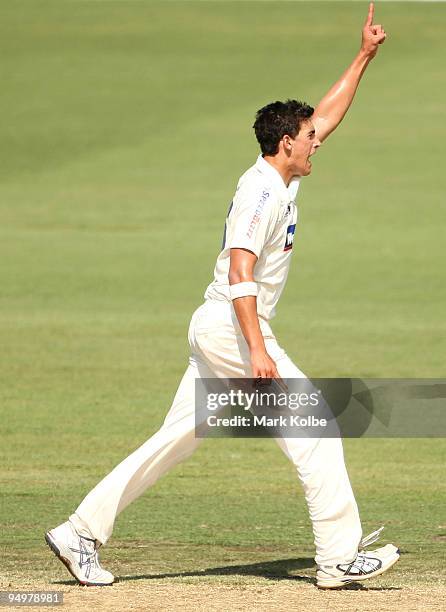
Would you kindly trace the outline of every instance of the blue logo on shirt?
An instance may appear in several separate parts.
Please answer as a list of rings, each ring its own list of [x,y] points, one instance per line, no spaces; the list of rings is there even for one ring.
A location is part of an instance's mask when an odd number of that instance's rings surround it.
[[[284,251],[287,251],[292,249],[293,245],[295,230],[296,224],[293,224],[288,226],[286,233],[286,238],[285,242]]]

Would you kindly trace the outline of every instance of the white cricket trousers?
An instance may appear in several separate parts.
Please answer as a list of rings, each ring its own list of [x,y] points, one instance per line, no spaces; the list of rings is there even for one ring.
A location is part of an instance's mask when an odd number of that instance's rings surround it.
[[[104,544],[111,536],[115,520],[118,514],[170,469],[189,456],[203,440],[195,437],[195,381],[196,377],[211,378],[236,378],[251,377],[249,352],[231,303],[207,301],[193,313],[189,331],[189,341],[191,349],[190,363],[182,379],[170,409],[160,430],[118,465],[87,495],[70,519],[79,533],[95,538]],[[353,561],[356,556],[362,532],[357,506],[349,480],[344,461],[341,438],[276,438],[277,443],[294,465],[303,488],[313,528],[316,551],[315,561],[319,565],[334,565]],[[281,378],[301,378],[305,375],[296,367],[278,344],[267,322],[259,319],[268,354],[275,361]]]

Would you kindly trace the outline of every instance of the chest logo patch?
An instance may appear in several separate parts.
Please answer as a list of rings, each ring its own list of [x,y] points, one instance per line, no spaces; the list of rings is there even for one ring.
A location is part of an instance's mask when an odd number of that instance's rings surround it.
[[[286,233],[286,238],[285,242],[284,251],[287,251],[292,249],[293,245],[295,232],[296,224],[293,224],[288,226]]]

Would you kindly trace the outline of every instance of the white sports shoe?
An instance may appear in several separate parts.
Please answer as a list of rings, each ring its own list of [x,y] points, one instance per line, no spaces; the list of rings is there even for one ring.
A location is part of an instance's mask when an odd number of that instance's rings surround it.
[[[372,551],[360,551],[353,562],[334,566],[319,566],[317,570],[317,586],[320,588],[338,588],[350,583],[361,581],[380,575],[394,565],[400,559],[400,552],[398,548],[391,544],[385,546]],[[364,547],[376,541],[383,528],[381,528],[363,539],[360,546]]]
[[[52,552],[62,561],[69,571],[80,584],[91,586],[100,586],[111,585],[114,581],[114,576],[109,572],[101,568],[97,552],[100,545],[96,540],[90,539],[79,535],[76,531],[71,523],[68,521],[45,534],[45,539]]]

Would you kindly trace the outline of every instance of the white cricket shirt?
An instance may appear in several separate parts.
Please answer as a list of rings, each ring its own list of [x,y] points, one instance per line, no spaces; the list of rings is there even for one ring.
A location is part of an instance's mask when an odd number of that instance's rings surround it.
[[[230,264],[230,248],[242,248],[252,251],[258,258],[254,271],[254,279],[258,286],[257,307],[258,315],[267,320],[275,316],[275,308],[286,282],[289,269],[297,220],[297,209],[295,201],[300,182],[298,178],[293,179],[287,187],[277,170],[260,155],[255,164],[244,173],[240,179],[226,221],[222,251],[218,257],[214,271],[214,280],[208,287],[205,293],[205,299],[231,302],[228,277]]]

